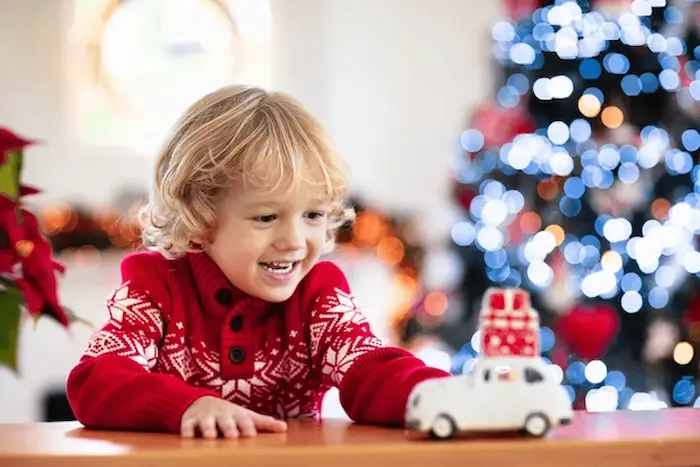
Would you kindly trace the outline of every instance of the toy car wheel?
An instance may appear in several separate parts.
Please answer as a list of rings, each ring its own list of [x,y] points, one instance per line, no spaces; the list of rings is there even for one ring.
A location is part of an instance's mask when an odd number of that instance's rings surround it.
[[[431,434],[434,438],[441,439],[446,439],[450,438],[454,435],[455,431],[455,425],[452,419],[448,416],[443,414],[436,417],[432,424],[431,429]]]
[[[532,436],[537,437],[542,437],[547,434],[551,426],[550,422],[547,416],[541,413],[533,413],[528,416],[525,421],[524,428],[527,433]]]

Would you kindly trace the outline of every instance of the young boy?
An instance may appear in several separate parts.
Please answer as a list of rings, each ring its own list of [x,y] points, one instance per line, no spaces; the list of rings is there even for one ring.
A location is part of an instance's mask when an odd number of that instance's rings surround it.
[[[252,87],[232,86],[213,92],[192,105],[185,113],[157,159],[153,196],[142,214],[144,244],[153,251],[133,253],[122,260],[122,283],[108,301],[109,320],[91,338],[86,351],[67,379],[67,394],[75,415],[87,428],[180,432],[183,437],[252,436],[259,431],[284,431],[284,418],[318,417],[323,395],[331,387],[339,387],[341,403],[350,417],[360,423],[403,424],[406,399],[416,383],[449,374],[427,366],[403,349],[386,347],[373,333],[353,298],[343,273],[331,262],[318,261],[321,255],[332,247],[335,229],[353,216],[342,204],[346,181],[341,163],[318,122],[290,97]]]

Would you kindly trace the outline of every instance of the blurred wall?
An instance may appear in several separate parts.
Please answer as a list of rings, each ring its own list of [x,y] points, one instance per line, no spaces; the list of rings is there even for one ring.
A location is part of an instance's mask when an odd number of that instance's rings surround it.
[[[431,237],[441,236],[450,224],[445,220],[449,216],[447,174],[450,155],[454,153],[457,136],[466,124],[470,109],[490,94],[492,78],[489,65],[491,50],[491,25],[499,19],[499,2],[477,0],[301,0],[273,0],[273,27],[275,52],[273,56],[273,83],[302,99],[319,115],[330,131],[338,147],[351,163],[353,185],[364,195],[385,205],[413,210],[420,214]]]

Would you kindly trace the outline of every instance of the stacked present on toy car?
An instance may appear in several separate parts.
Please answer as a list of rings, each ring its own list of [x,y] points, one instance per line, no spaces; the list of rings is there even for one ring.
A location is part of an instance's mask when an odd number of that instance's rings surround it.
[[[481,337],[480,342],[481,347],[480,352],[483,357],[528,357],[539,356],[539,317],[537,312],[531,308],[530,297],[528,293],[521,289],[490,288],[484,296],[480,318]]]

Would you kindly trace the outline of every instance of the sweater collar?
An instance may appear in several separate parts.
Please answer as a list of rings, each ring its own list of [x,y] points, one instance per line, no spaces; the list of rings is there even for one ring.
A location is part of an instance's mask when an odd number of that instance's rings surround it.
[[[223,272],[207,253],[202,251],[187,254],[187,258],[202,304],[208,313],[218,316],[225,316],[231,308],[243,306],[246,313],[255,312],[261,312],[267,310],[270,304],[263,300],[248,294],[231,284]]]

